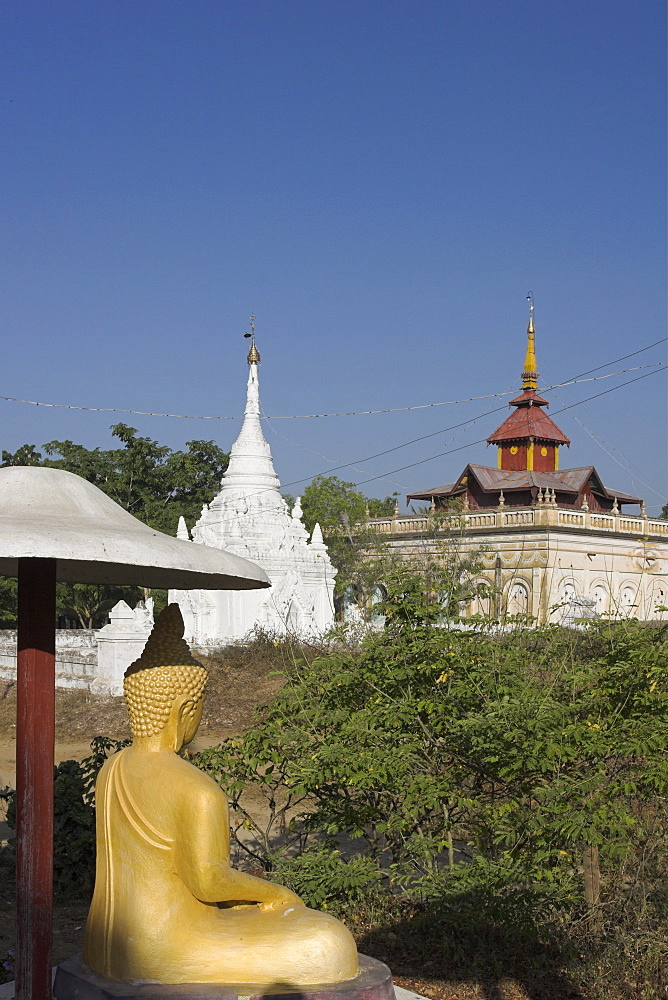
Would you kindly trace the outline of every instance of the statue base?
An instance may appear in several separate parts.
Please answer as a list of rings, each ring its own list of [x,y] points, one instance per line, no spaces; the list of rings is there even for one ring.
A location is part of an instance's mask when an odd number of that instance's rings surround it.
[[[120,983],[90,971],[84,964],[80,955],[72,957],[57,967],[53,991],[53,1000],[258,1000],[269,995],[276,1000],[375,1000],[396,1000],[389,968],[378,960],[359,954],[359,974],[353,979],[333,984],[317,984],[297,986],[281,983],[266,985],[249,983],[243,984],[158,984],[154,983],[136,984]]]

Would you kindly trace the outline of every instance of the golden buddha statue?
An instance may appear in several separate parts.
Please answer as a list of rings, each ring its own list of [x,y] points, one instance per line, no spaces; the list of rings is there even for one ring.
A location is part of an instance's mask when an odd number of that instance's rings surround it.
[[[85,933],[84,962],[91,970],[121,982],[294,984],[333,983],[354,978],[358,971],[357,950],[348,928],[331,916],[307,908],[291,890],[230,868],[229,803],[215,782],[177,754],[195,736],[201,717],[207,671],[192,657],[183,637],[183,623],[178,605],[171,604],[162,612],[141,655],[126,671],[124,686],[134,743],[111,758],[103,766],[96,785],[97,831],[96,884]]]

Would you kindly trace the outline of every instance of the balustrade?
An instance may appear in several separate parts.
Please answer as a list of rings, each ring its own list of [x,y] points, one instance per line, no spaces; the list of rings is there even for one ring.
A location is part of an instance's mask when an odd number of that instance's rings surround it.
[[[564,524],[580,526],[585,526],[585,517],[582,513],[571,511],[567,511],[559,509],[558,512],[558,519],[559,523]]]
[[[532,508],[477,511],[452,515],[452,529],[472,530],[481,528],[506,527],[521,527],[534,524],[558,524],[583,530],[593,529],[627,533],[668,536],[668,520],[654,520],[603,513],[593,513],[568,509],[541,506]],[[435,524],[444,526],[448,519],[447,515],[438,514],[436,520],[430,515],[417,515],[371,519],[368,523],[369,528],[382,534],[394,534],[427,532]]]
[[[521,510],[517,511],[505,511],[503,517],[503,525],[521,525],[534,523],[533,510]]]
[[[640,519],[620,518],[618,530],[625,531],[642,532],[643,526],[643,521]]]
[[[490,514],[467,514],[464,519],[466,527],[481,527],[494,526],[496,523],[496,513]]]
[[[614,530],[615,526],[615,519],[613,515],[597,514],[590,514],[590,527],[607,530]]]

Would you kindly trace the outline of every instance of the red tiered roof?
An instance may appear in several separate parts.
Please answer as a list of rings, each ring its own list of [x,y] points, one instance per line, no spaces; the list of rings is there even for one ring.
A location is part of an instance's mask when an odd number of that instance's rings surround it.
[[[549,402],[537,394],[535,390],[529,389],[524,391],[521,395],[510,401],[509,405],[517,407],[497,429],[487,439],[488,444],[499,443],[503,441],[514,441],[532,439],[558,445],[570,445],[570,440],[541,407],[549,406]]]
[[[532,506],[539,502],[539,491],[553,491],[560,505],[580,509],[585,499],[592,511],[604,511],[613,509],[613,504],[642,504],[642,499],[604,485],[594,467],[590,466],[550,472],[538,472],[526,470],[512,471],[469,463],[455,483],[408,494],[407,502],[414,500],[431,502],[438,509],[447,507],[447,500],[466,498],[466,505],[469,510],[498,508],[501,490],[507,506]]]
[[[535,332],[533,324],[533,301],[529,296],[531,303],[526,357],[522,377],[523,391],[508,404],[515,409],[487,439],[487,444],[497,444],[499,453],[497,469],[470,463],[455,483],[409,494],[407,500],[429,501],[436,509],[447,509],[448,500],[461,499],[467,509],[495,509],[500,505],[502,492],[507,505],[532,506],[549,498],[563,505],[580,509],[585,502],[592,511],[614,510],[620,504],[642,504],[641,498],[605,487],[593,466],[558,471],[558,450],[561,445],[570,445],[570,440],[544,410],[550,403],[537,393],[538,375],[535,353]]]
[[[408,494],[407,500],[430,500],[434,498],[446,499],[464,494],[470,484],[471,478],[475,479],[484,493],[497,494],[503,489],[504,494],[533,489],[554,489],[557,493],[571,494],[574,498],[584,494],[585,488],[588,484],[593,492],[612,502],[616,498],[619,503],[642,503],[641,498],[604,486],[595,468],[591,466],[567,469],[553,472],[508,471],[476,464],[468,464],[456,483],[437,487],[427,490]]]

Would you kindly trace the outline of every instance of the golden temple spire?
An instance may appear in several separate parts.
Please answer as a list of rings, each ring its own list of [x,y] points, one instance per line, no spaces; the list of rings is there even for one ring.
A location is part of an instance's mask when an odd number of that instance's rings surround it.
[[[538,375],[537,364],[535,350],[535,331],[533,318],[534,306],[533,293],[529,292],[526,297],[529,304],[529,321],[527,329],[527,348],[522,375],[522,386],[524,390],[535,390],[539,387],[537,381]]]
[[[250,319],[250,333],[246,332],[244,335],[245,338],[251,338],[251,345],[247,357],[248,364],[260,364],[260,354],[255,345],[255,318],[254,314],[251,314]]]

